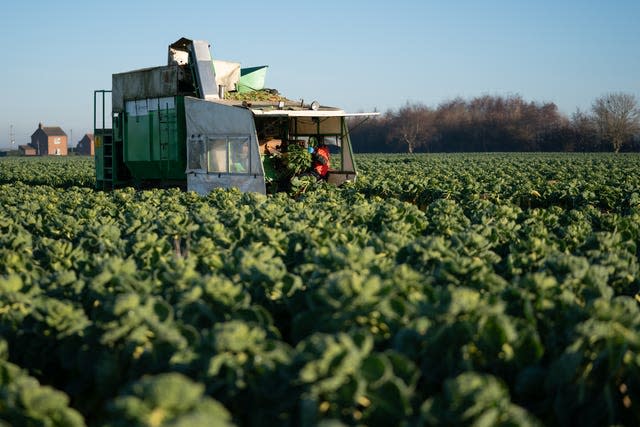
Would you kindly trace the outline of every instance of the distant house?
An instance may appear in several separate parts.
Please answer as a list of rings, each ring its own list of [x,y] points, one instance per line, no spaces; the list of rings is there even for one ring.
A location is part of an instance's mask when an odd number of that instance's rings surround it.
[[[66,133],[59,127],[45,127],[39,122],[39,127],[32,135],[30,144],[36,151],[36,155],[61,155],[66,156],[68,153],[68,142]]]
[[[18,148],[19,154],[22,156],[35,156],[36,154],[36,149],[30,145],[26,144],[28,145],[20,145]]]
[[[94,147],[94,136],[90,133],[86,133],[83,137],[77,144],[75,152],[79,155],[89,155],[93,156],[95,154]]]

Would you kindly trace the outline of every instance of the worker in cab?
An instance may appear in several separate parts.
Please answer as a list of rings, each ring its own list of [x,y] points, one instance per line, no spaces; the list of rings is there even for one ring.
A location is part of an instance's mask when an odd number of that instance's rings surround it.
[[[240,149],[233,153],[233,158],[230,164],[231,168],[231,172],[238,173],[247,173],[249,168],[249,147],[248,143],[243,143],[240,148]]]
[[[330,154],[328,146],[325,144],[323,139],[321,139],[316,147],[309,145],[308,150],[312,157],[312,163],[311,174],[318,179],[326,180],[329,171],[330,165]]]

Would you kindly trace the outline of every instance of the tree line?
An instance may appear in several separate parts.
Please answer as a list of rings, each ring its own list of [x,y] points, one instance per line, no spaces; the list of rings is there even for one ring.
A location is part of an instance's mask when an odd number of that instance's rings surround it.
[[[363,122],[361,117],[351,119],[351,141],[355,152],[477,152],[506,151],[640,151],[640,108],[635,96],[625,93],[609,93],[595,100],[589,111],[578,110],[569,117],[559,112],[555,103],[526,102],[521,96],[493,96],[487,95],[467,100],[459,98],[444,102],[434,108],[418,103],[407,103],[395,111],[388,111]]]

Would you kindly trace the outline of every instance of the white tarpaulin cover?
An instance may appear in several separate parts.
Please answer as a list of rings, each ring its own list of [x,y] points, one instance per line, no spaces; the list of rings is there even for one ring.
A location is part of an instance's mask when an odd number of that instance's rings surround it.
[[[241,64],[237,62],[233,62],[220,60],[213,60],[213,63],[215,72],[216,82],[218,86],[224,86],[226,91],[234,91],[238,88],[236,86],[240,78]]]

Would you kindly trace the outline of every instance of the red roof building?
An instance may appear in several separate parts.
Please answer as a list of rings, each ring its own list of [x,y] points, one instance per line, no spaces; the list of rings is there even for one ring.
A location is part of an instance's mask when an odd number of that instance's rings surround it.
[[[83,137],[77,144],[76,149],[76,153],[80,155],[89,155],[93,156],[95,154],[94,141],[94,136],[90,133],[86,133]]]
[[[35,156],[36,154],[36,149],[30,145],[26,144],[24,145],[20,145],[18,148],[19,154],[22,156]]]
[[[62,155],[66,156],[68,153],[68,142],[66,133],[59,127],[45,127],[39,122],[39,127],[32,135],[30,144],[36,151],[36,155]]]

